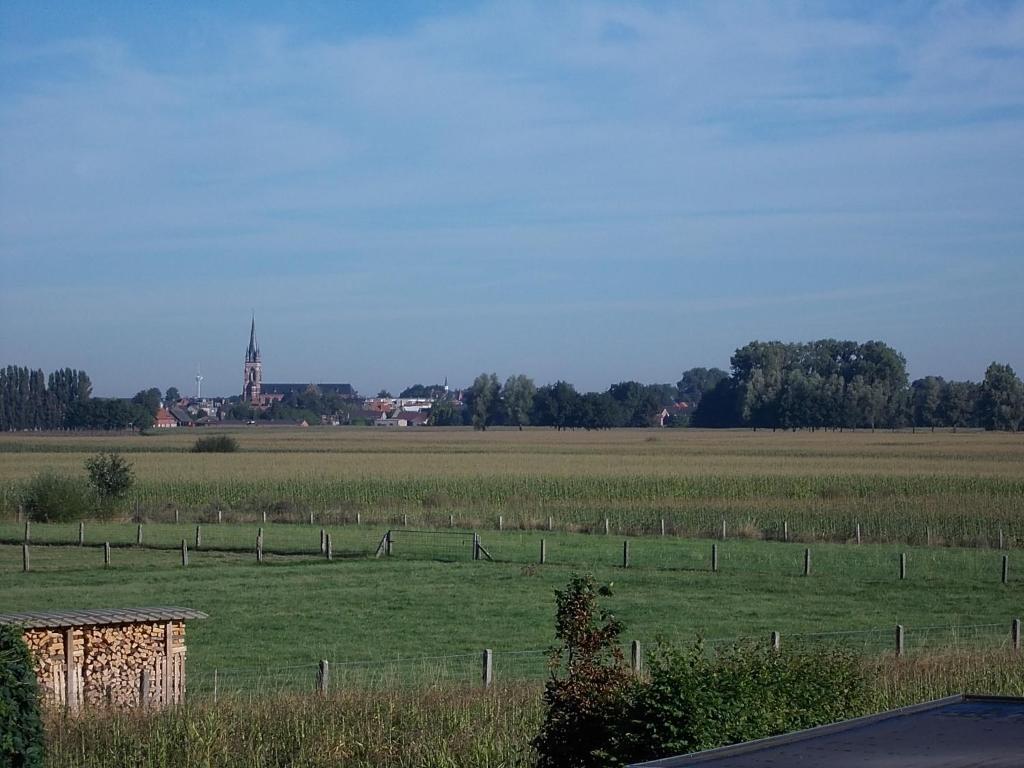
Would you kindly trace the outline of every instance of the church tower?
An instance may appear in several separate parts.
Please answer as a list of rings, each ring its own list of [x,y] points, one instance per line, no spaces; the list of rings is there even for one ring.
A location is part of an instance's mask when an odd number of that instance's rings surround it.
[[[246,353],[244,368],[244,375],[242,400],[255,405],[261,404],[262,368],[260,354],[255,335],[255,322],[253,317],[251,327],[249,344]]]

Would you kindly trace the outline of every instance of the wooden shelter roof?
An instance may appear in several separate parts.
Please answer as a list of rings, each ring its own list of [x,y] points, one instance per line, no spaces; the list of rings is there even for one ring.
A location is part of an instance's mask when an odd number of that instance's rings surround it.
[[[16,625],[26,628],[55,628],[133,623],[143,623],[205,619],[208,615],[200,611],[188,608],[159,606],[155,607],[116,609],[102,609],[55,611],[41,611],[14,613],[0,613],[0,625]]]

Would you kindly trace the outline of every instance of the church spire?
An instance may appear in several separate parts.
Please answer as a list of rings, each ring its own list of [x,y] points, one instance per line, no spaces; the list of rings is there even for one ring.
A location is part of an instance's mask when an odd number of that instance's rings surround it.
[[[250,333],[249,345],[246,354],[246,362],[255,362],[259,361],[259,349],[256,341],[255,332],[255,323],[254,314],[253,314]]]

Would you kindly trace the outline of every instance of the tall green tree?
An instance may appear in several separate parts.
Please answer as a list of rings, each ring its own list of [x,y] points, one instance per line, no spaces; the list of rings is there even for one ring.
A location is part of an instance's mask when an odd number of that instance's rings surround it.
[[[677,385],[679,398],[693,407],[698,406],[704,395],[713,389],[724,379],[729,375],[726,371],[716,368],[695,367],[684,371]]]
[[[1024,386],[1010,365],[993,362],[986,371],[981,387],[979,402],[979,409],[982,426],[987,430],[1012,431],[1019,430],[1024,419]]]
[[[501,400],[504,407],[507,419],[507,423],[520,429],[530,423],[530,416],[536,391],[536,387],[532,379],[522,374],[510,376],[506,381],[501,392]]]
[[[500,387],[496,374],[481,373],[474,381],[467,393],[469,411],[474,429],[484,431],[490,425],[494,424],[500,416]]]
[[[944,388],[941,405],[942,420],[945,425],[951,427],[955,430],[962,427],[972,426],[976,424],[976,415],[979,392],[978,384],[968,381],[949,381]]]
[[[934,432],[935,426],[943,426],[942,415],[942,406],[945,383],[941,377],[927,376],[921,379],[915,380],[911,385],[912,411],[912,422],[915,427],[929,428]]]
[[[161,406],[162,392],[157,388],[154,387],[149,389],[140,391],[135,394],[132,399],[132,403],[142,406],[147,410],[155,417]]]

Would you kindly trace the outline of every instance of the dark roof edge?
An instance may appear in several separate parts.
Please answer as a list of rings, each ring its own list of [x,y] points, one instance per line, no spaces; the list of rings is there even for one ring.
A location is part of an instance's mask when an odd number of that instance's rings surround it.
[[[0,625],[15,625],[26,629],[105,625],[135,623],[147,623],[163,621],[176,621],[209,618],[206,613],[194,609],[172,606],[155,606],[118,609],[85,609],[58,611],[40,611],[13,613],[0,613]]]
[[[772,747],[815,738],[822,736],[954,704],[961,703],[966,700],[989,700],[1000,699],[1012,701],[1021,701],[1012,697],[971,696],[964,694],[957,694],[950,696],[882,712],[793,732],[693,753],[668,757],[640,763],[631,764],[626,768],[682,768],[725,757],[736,756],[768,747]]]

